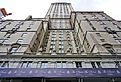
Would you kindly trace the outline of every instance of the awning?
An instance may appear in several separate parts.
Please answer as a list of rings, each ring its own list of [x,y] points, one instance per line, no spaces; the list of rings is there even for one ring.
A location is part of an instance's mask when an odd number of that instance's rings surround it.
[[[121,68],[0,68],[0,78],[33,78],[31,77],[35,78],[33,77],[38,78],[38,77],[41,78],[54,78],[58,77],[67,78],[76,78],[74,77],[79,78],[103,78],[101,77],[113,78],[111,77],[117,78],[121,77]]]

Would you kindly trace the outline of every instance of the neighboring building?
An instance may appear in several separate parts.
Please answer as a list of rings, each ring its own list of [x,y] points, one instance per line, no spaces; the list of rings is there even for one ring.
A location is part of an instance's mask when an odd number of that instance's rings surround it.
[[[102,11],[74,11],[74,10],[70,3],[64,3],[52,3],[45,17],[46,18],[32,18],[32,16],[28,16],[25,20],[6,20],[0,21],[0,74],[1,82],[23,82],[27,81],[44,82],[81,82],[121,82],[121,25],[121,21],[117,21],[106,14]]]

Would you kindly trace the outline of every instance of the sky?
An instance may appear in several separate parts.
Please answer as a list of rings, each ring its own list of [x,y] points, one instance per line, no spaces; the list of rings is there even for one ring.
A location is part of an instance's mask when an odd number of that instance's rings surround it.
[[[33,18],[44,18],[51,4],[51,3],[58,2],[67,2],[71,3],[73,8],[74,8],[75,11],[103,11],[107,14],[113,18],[117,20],[121,20],[121,0],[0,0],[0,8],[5,8],[7,12],[8,13],[12,13],[12,15],[7,17],[5,17],[5,19],[9,19],[22,20],[26,19],[29,15],[32,15]]]

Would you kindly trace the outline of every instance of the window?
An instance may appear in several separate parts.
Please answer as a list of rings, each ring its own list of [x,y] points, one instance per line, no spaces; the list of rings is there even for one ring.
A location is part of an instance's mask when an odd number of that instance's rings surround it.
[[[18,39],[17,43],[21,43],[23,40],[22,39]]]
[[[107,50],[111,53],[113,53],[113,51],[111,47],[106,47]]]
[[[0,39],[0,43],[4,42],[3,41],[3,39]]]
[[[91,62],[92,67],[95,68],[96,68],[95,63],[96,62]]]
[[[116,34],[112,34],[116,37],[118,37],[118,35]]]
[[[8,24],[3,27],[5,28],[9,26],[10,25]]]
[[[110,35],[114,38],[119,37],[116,33],[110,33]]]
[[[100,38],[101,42],[105,42],[105,39],[101,39]]]
[[[10,51],[10,52],[14,52],[17,51],[18,48],[16,47],[12,47]]]
[[[14,27],[19,27],[19,24],[18,24]]]
[[[57,62],[57,68],[61,68],[61,62]]]
[[[37,40],[37,38],[34,43],[36,46]]]
[[[78,68],[82,68],[82,62],[76,62],[76,67]]]
[[[1,67],[7,67],[8,65],[8,61],[5,61]]]
[[[62,65],[63,68],[68,68],[66,66],[66,62],[63,62]]]
[[[114,26],[120,29],[121,29],[117,24],[113,24]]]
[[[4,43],[8,41],[8,39],[6,39],[1,43]]]
[[[25,37],[27,34],[28,33],[23,33],[21,37]]]
[[[100,62],[96,62],[96,63],[98,67],[98,68],[102,68]]]
[[[30,31],[30,27],[29,29],[28,27],[26,31]]]
[[[121,44],[121,40],[116,39],[118,40],[115,41],[119,43],[117,44]]]
[[[64,50],[62,50],[62,53],[64,53]]]
[[[27,68],[31,68],[32,64],[32,62],[28,62],[28,64]]]
[[[11,37],[12,37],[13,33],[12,33],[8,36]]]
[[[83,17],[86,18],[86,16]]]
[[[87,46],[89,43],[86,38],[86,42]]]
[[[41,67],[42,68],[47,68],[47,64],[49,63],[46,62],[42,62]]]
[[[116,67],[120,68],[121,67],[120,62],[115,62]]]
[[[20,67],[22,68],[26,68],[27,64],[27,62],[23,62],[22,66]]]
[[[7,34],[3,37],[9,37],[10,35],[10,33],[5,33]]]
[[[12,31],[15,31],[17,29],[13,28]]]
[[[33,25],[34,24],[30,24],[29,27],[32,27]]]
[[[52,53],[52,50],[50,50],[49,53]]]
[[[61,53],[61,50],[59,50],[59,53]]]
[[[61,45],[59,45],[59,48],[61,48]]]
[[[0,61],[0,67],[3,63],[3,61]]]
[[[99,37],[103,37],[99,34],[101,33],[97,33],[95,34]]]
[[[111,21],[109,22],[113,24],[113,22]]]

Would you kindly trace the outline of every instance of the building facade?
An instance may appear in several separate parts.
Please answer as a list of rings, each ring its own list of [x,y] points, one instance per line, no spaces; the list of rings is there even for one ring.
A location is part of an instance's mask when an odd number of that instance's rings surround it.
[[[3,82],[19,82],[17,81],[23,82],[27,81],[46,82],[51,82],[55,81],[62,82],[115,82],[121,82],[121,53],[121,22],[114,19],[102,11],[74,11],[73,7],[72,7],[71,3],[67,3],[63,2],[64,3],[52,3],[45,17],[46,18],[32,18],[32,16],[28,16],[25,20],[4,20],[0,21],[0,81]]]

